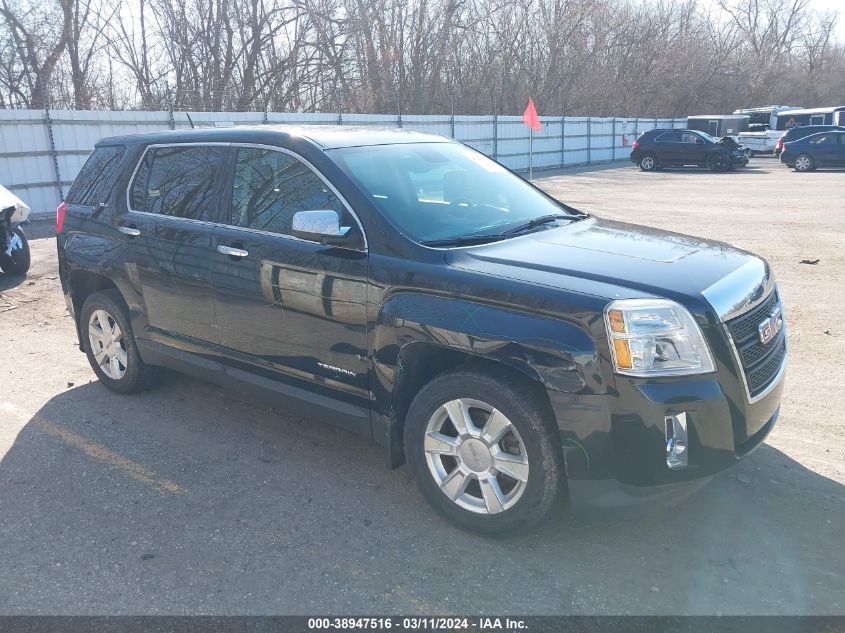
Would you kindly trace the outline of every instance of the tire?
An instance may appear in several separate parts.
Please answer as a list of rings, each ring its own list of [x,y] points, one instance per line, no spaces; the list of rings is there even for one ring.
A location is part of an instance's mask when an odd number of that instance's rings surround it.
[[[815,164],[814,160],[811,155],[805,154],[799,154],[795,159],[794,163],[794,167],[795,171],[800,172],[806,172],[815,169]]]
[[[0,268],[6,274],[12,276],[21,276],[26,274],[30,268],[31,262],[30,246],[22,227],[18,226],[13,230],[13,239],[15,235],[20,241],[20,246],[16,249],[12,251],[11,257],[4,252],[0,252]]]
[[[641,157],[638,164],[641,170],[647,172],[655,171],[659,168],[656,156],[653,154],[646,154]]]
[[[141,359],[130,325],[124,300],[116,289],[94,292],[86,300],[81,311],[80,324],[82,343],[89,362],[99,380],[110,390],[123,395],[137,392],[147,388],[153,384],[159,372],[158,368],[146,365]],[[103,352],[102,363],[97,358]],[[101,332],[100,336],[95,335],[97,330]]]
[[[718,153],[710,157],[708,161],[708,166],[711,171],[716,172],[723,172],[730,169],[730,160],[724,154]]]
[[[561,442],[552,415],[526,394],[533,393],[511,378],[472,369],[459,369],[442,374],[423,387],[415,397],[407,414],[404,435],[406,459],[417,486],[425,498],[441,515],[463,529],[490,536],[529,529],[547,517],[563,485],[564,474]]]

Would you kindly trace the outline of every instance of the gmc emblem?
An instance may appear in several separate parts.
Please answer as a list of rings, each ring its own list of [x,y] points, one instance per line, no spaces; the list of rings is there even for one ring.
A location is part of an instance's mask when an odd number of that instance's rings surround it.
[[[759,324],[758,329],[759,339],[764,346],[771,341],[780,331],[783,327],[783,322],[782,310],[780,306],[776,306],[775,308],[765,320]]]

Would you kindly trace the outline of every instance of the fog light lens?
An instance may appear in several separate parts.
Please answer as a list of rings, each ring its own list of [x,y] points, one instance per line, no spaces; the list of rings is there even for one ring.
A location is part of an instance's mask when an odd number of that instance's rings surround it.
[[[687,419],[686,412],[677,414],[665,416],[666,458],[666,463],[669,469],[679,469],[688,467],[688,450]]]

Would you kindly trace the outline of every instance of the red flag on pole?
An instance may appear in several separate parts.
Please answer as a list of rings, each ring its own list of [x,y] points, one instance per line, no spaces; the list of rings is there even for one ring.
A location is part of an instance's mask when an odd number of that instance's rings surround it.
[[[542,130],[542,125],[540,121],[532,98],[529,97],[527,105],[523,113],[523,121],[531,130],[536,131]]]

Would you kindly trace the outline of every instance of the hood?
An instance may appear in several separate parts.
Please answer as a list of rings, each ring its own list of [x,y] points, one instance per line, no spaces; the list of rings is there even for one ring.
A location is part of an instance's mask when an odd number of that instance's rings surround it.
[[[701,301],[703,291],[751,262],[767,268],[764,262],[755,256],[726,244],[631,224],[589,218],[571,224],[481,246],[447,251],[446,262],[451,266],[526,282],[545,285],[610,298],[627,298],[640,296],[663,296],[687,303],[684,298]]]

